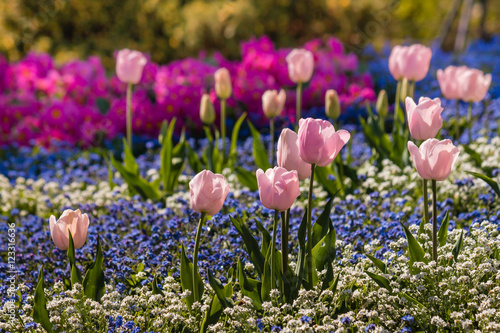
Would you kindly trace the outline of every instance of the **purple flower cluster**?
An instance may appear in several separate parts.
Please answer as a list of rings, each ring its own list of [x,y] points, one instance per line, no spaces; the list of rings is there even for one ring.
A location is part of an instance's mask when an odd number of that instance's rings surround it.
[[[19,62],[9,63],[0,55],[0,145],[13,144],[52,147],[54,141],[68,142],[72,145],[91,146],[125,133],[126,87],[115,75],[108,77],[98,57],[72,61],[58,66],[48,54],[30,54]],[[285,120],[294,122],[295,93],[289,77],[285,57],[292,49],[276,49],[268,37],[262,37],[241,44],[242,60],[231,62],[218,53],[210,58],[203,54],[196,58],[189,58],[162,65],[149,61],[145,67],[141,81],[135,88],[132,96],[133,118],[133,132],[137,135],[151,137],[156,136],[163,120],[169,120],[176,116],[178,129],[184,126],[193,134],[202,126],[199,117],[199,104],[202,94],[208,92],[213,102],[217,99],[213,87],[213,73],[220,67],[225,67],[230,71],[235,94],[227,101],[233,115],[248,111],[253,122],[259,125],[265,124],[262,109],[261,96],[265,90],[288,88]],[[353,54],[346,54],[340,41],[332,37],[325,43],[315,39],[303,46],[314,53],[315,70],[312,80],[304,89],[303,106],[307,109],[323,105],[325,90],[334,88],[338,91],[343,108],[375,100],[371,77],[367,74],[358,74],[358,58]],[[219,104],[215,102],[218,113]]]

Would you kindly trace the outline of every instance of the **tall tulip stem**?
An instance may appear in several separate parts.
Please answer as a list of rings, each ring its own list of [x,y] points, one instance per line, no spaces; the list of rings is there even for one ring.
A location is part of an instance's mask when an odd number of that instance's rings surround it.
[[[126,100],[126,129],[127,141],[130,148],[132,151],[132,104],[131,100],[132,96],[132,85],[130,82],[127,87]]]
[[[302,91],[303,85],[300,81],[297,85],[297,87],[296,94],[297,92],[296,101],[296,120],[295,129],[298,130],[299,125],[299,121],[301,118],[302,97]]]
[[[290,210],[289,208],[285,213],[285,211],[281,212],[281,243],[282,265],[282,292],[286,298],[285,291],[285,281],[288,277],[288,239],[288,226],[287,222]]]
[[[226,99],[221,99],[221,113],[220,126],[221,130],[222,148],[222,157],[224,158],[226,154]]]
[[[311,164],[311,168],[310,183],[308,197],[307,223],[307,254],[308,276],[308,283],[312,286],[313,269],[312,260],[312,200],[313,188],[314,178],[315,164]]]
[[[274,118],[270,118],[269,123],[270,121],[270,141],[269,154],[269,158],[271,165],[274,165],[275,148],[274,139]]]
[[[277,233],[277,226],[279,218],[279,214],[280,215],[278,210],[275,210],[273,228],[272,243],[270,244],[271,248],[271,279],[272,287],[270,288],[275,289],[276,274],[275,270],[276,266],[275,259],[275,249]]]
[[[467,122],[468,122],[467,126],[468,130],[469,142],[470,144],[472,141],[472,105],[473,101],[469,102],[468,115]]]
[[[193,270],[192,274],[193,284],[193,290],[194,302],[199,301],[198,286],[196,277],[198,273],[197,265],[198,261],[198,255],[200,243],[201,233],[204,222],[206,217],[206,213],[201,213],[196,235],[194,252],[193,257]]]
[[[423,198],[424,212],[425,223],[429,223],[429,218],[428,195],[428,184],[426,179],[422,179]]]
[[[460,105],[459,99],[456,99],[456,110],[455,129],[455,136],[457,144],[459,143],[460,137],[460,120],[459,103]]]
[[[395,127],[396,123],[397,120],[398,122],[399,111],[400,107],[399,103],[400,99],[402,82],[401,80],[398,80],[395,98],[394,116],[393,121],[393,128]]]
[[[437,181],[436,180],[432,180],[433,205],[433,231],[432,235],[433,251],[433,256],[432,256],[434,261],[437,261],[437,242],[438,244],[437,235],[437,192],[436,185]]]

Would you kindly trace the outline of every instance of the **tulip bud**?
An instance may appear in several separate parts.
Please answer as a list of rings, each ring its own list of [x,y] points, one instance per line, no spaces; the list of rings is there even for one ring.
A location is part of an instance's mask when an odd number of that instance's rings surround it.
[[[338,95],[336,91],[332,89],[328,89],[325,95],[325,112],[327,116],[328,117],[335,120],[340,116],[341,109]]]
[[[229,72],[226,68],[219,68],[214,74],[215,85],[215,89],[217,96],[221,99],[226,99],[230,97],[232,93],[232,89],[231,78]]]
[[[203,94],[200,105],[200,118],[202,122],[206,125],[210,125],[215,121],[215,117],[216,117],[213,103],[212,103],[208,94]]]
[[[379,93],[376,104],[376,108],[377,112],[380,117],[384,118],[387,116],[388,112],[388,99],[387,94],[385,90],[381,90]]]

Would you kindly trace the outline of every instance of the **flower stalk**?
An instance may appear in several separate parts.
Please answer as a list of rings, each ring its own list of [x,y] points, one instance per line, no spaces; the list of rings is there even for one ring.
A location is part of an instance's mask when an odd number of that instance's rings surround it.
[[[193,290],[194,302],[199,301],[198,285],[196,277],[198,273],[197,265],[198,261],[198,255],[200,244],[201,233],[203,225],[205,221],[206,215],[206,213],[201,213],[196,235],[194,252],[193,257],[193,270],[192,274],[193,280]]]

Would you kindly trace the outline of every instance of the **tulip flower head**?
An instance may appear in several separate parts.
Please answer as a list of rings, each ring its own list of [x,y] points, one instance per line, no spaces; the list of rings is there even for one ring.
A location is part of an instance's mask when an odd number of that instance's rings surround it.
[[[229,71],[225,68],[220,68],[214,73],[215,87],[216,95],[221,99],[226,99],[230,97],[232,93],[232,86],[231,79]]]
[[[71,232],[75,249],[79,249],[84,245],[87,238],[87,232],[89,225],[89,218],[87,214],[82,214],[79,209],[75,211],[68,209],[66,209],[57,221],[54,215],[50,216],[49,223],[51,236],[55,245],[61,250],[67,250],[69,247],[69,231]]]
[[[116,73],[120,81],[131,84],[137,84],[141,79],[144,67],[147,63],[146,57],[140,52],[127,49],[123,49],[117,53]]]
[[[299,180],[297,171],[288,171],[284,168],[280,167],[275,167],[264,172],[261,168],[257,170],[256,175],[258,184],[260,199],[264,207],[280,211],[284,211],[290,208],[300,194],[299,185]]]
[[[408,142],[408,148],[414,165],[418,173],[423,179],[430,180],[442,181],[448,178],[459,154],[459,149],[448,139],[440,141],[433,138],[424,141],[419,148],[411,141]]]
[[[297,170],[298,176],[301,181],[310,177],[311,171],[311,165],[303,161],[299,155],[298,140],[298,135],[293,131],[287,128],[282,131],[280,136],[278,140],[277,155],[277,162],[278,166],[282,167],[289,171]]]
[[[314,67],[314,59],[313,54],[309,51],[305,49],[294,49],[287,55],[286,59],[288,66],[288,71],[290,79],[295,83],[303,83],[308,82],[311,78],[313,73]]]
[[[334,127],[330,122],[319,119],[308,118],[306,119],[301,119],[299,123],[298,139],[299,143],[299,155],[305,163],[314,164],[321,167],[326,166],[332,162],[345,144],[350,140],[350,134],[348,131],[344,130],[335,131]]]
[[[450,99],[461,99],[460,79],[460,75],[465,71],[469,69],[465,66],[456,67],[454,66],[448,66],[445,70],[439,69],[437,72],[437,77],[440,87],[442,93],[445,98]]]
[[[263,112],[268,119],[280,116],[284,108],[286,99],[286,92],[282,89],[279,93],[275,90],[269,90],[265,91],[262,97]]]
[[[219,174],[215,174],[208,170],[204,170],[196,175],[189,183],[190,193],[190,205],[193,210],[199,213],[205,213],[209,215],[215,215],[220,211],[229,192],[230,188],[225,177]]]
[[[420,97],[418,105],[414,102],[412,98],[408,97],[406,99],[406,109],[409,129],[412,137],[417,140],[426,140],[431,138],[435,138],[442,126],[443,120],[441,114],[444,109],[441,106],[441,102],[439,98],[432,99],[425,97]]]
[[[470,102],[478,102],[484,99],[488,91],[492,79],[491,74],[485,74],[481,71],[477,69],[466,69],[468,70],[461,71],[459,76],[460,86],[460,97],[463,101]]]
[[[393,77],[397,80],[404,78],[413,81],[419,81],[425,78],[428,72],[432,55],[431,49],[420,44],[415,44],[408,47],[406,46],[398,46],[394,47],[389,58],[389,69]]]

